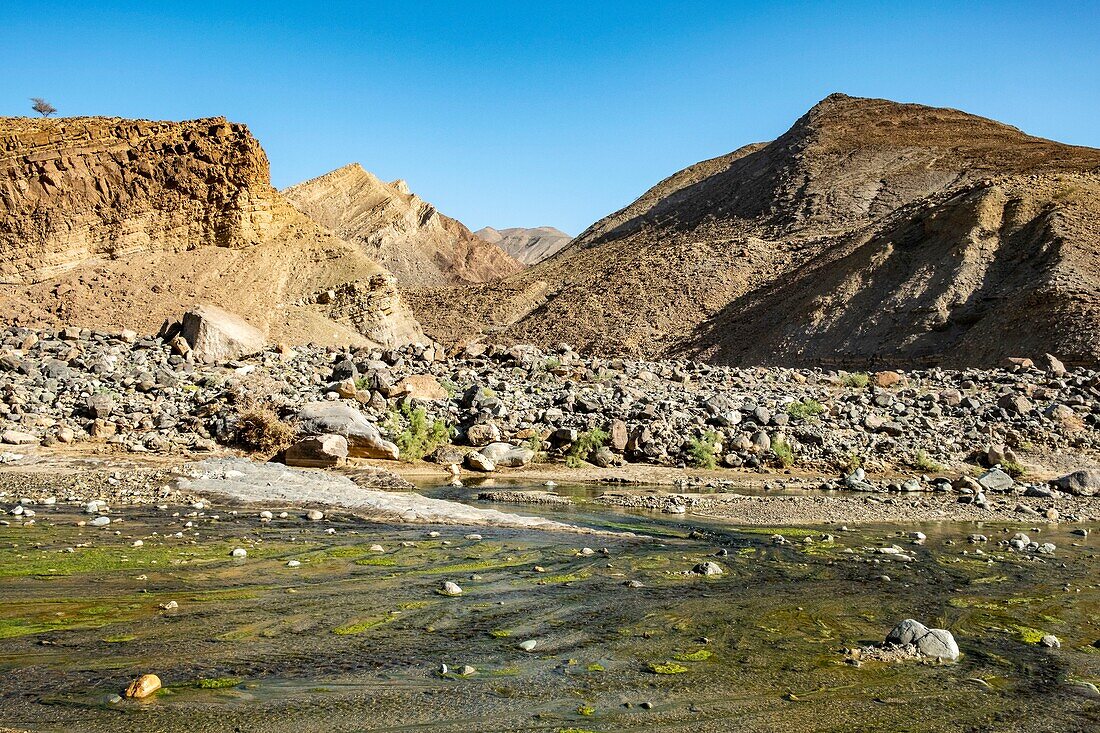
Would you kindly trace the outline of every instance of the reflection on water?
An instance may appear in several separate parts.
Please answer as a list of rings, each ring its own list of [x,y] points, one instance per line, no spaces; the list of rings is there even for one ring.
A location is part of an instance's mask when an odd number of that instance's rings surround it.
[[[107,530],[75,527],[76,515],[41,512],[34,527],[0,527],[0,725],[47,730],[327,731],[356,730],[520,731],[931,730],[1091,730],[1100,722],[1100,707],[1087,683],[1100,681],[1100,576],[1092,541],[1055,525],[1040,536],[1058,546],[1055,556],[1035,559],[1001,550],[996,541],[1032,528],[951,524],[862,528],[737,528],[715,521],[598,507],[499,506],[504,509],[644,534],[646,538],[600,537],[479,528],[382,526],[343,516],[306,523],[292,509],[288,518],[261,523],[252,509],[233,516],[225,506],[189,519],[187,509],[125,511]],[[840,648],[880,640],[893,623],[908,616],[954,631],[965,656],[955,666],[846,664]],[[131,676],[155,671],[169,689],[148,702],[106,702]],[[425,493],[474,502],[475,489],[425,488]],[[704,559],[720,563],[725,573],[708,579],[687,572]],[[874,549],[896,543],[915,559],[897,563]],[[1056,634],[1063,645],[1051,651],[1034,643],[1036,632]],[[452,598],[437,592],[447,580],[460,584],[463,594]],[[977,531],[991,538],[984,546],[966,542]],[[249,549],[244,561],[228,557],[234,546]],[[907,534],[918,528],[928,539],[916,545]],[[456,675],[467,664],[477,673]]]

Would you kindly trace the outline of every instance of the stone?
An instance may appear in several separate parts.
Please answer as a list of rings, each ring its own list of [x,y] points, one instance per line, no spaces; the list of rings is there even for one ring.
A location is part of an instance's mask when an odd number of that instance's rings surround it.
[[[489,445],[491,443],[500,441],[501,437],[501,433],[498,427],[492,423],[479,423],[469,427],[466,432],[466,438],[469,445],[477,447]]]
[[[330,434],[324,434],[303,439],[286,449],[284,458],[286,465],[301,467],[333,467],[343,465],[347,459],[349,450],[348,439],[342,435]]]
[[[951,661],[958,659],[960,652],[955,640],[949,631],[942,629],[929,629],[927,633],[917,639],[916,644],[919,653],[923,656],[936,659]]]
[[[928,633],[928,628],[919,622],[910,618],[900,622],[890,631],[886,637],[886,643],[904,645],[914,643],[919,638]]]
[[[266,342],[263,332],[238,315],[209,304],[202,304],[183,314],[180,334],[188,343],[197,361],[209,364],[220,364],[262,350]]]
[[[448,596],[460,596],[464,591],[455,583],[451,581],[447,581],[442,584],[441,593]]]
[[[692,572],[695,574],[707,576],[713,576],[722,575],[724,572],[722,568],[718,564],[711,561],[707,561],[693,566]]]
[[[625,421],[617,419],[611,422],[608,432],[609,436],[608,446],[612,452],[621,454],[625,451],[629,438],[629,434],[628,427]]]
[[[14,445],[36,445],[40,442],[39,438],[32,434],[12,429],[4,431],[0,437],[3,443]]]
[[[311,521],[320,521],[324,519],[326,515],[321,511],[316,509],[312,509],[306,512],[306,518]]]
[[[1001,397],[998,401],[998,406],[1010,413],[1021,414],[1026,414],[1033,409],[1030,401],[1025,397],[1021,395],[1009,394]]]
[[[881,371],[875,373],[872,378],[875,385],[881,388],[888,388],[893,386],[902,381],[902,377],[897,371]]]
[[[1056,357],[1051,354],[1047,353],[1041,358],[1040,362],[1045,370],[1051,375],[1059,378],[1065,375],[1067,372],[1065,365]]]
[[[983,473],[977,480],[978,484],[984,489],[990,491],[1006,491],[1012,488],[1015,483],[1011,476],[999,468],[993,468]]]
[[[248,553],[246,549],[238,547],[232,550],[231,557],[240,559],[242,558],[246,558]]]
[[[496,470],[496,466],[493,461],[484,455],[476,451],[467,454],[465,458],[465,466],[472,470],[482,472],[492,472]]]
[[[1048,648],[1060,648],[1061,646],[1060,640],[1055,636],[1051,634],[1047,634],[1042,637],[1040,641],[1041,645]]]
[[[376,426],[369,421],[358,409],[344,403],[327,401],[305,403],[298,412],[299,431],[305,435],[319,435],[330,434],[341,435],[347,439],[349,456],[379,459],[396,460],[399,456],[399,450],[395,444],[384,439]]]
[[[132,681],[125,691],[125,697],[135,699],[142,699],[151,695],[161,688],[162,684],[160,678],[154,674],[145,674]]]
[[[406,397],[416,400],[436,401],[449,399],[450,394],[432,375],[410,375],[399,381],[392,390],[390,397]]]
[[[537,640],[525,640],[517,645],[519,649],[527,652],[531,652],[536,648],[537,644]]]
[[[508,443],[496,442],[485,447],[479,453],[491,462],[496,468],[503,467],[521,467],[529,464],[534,458],[534,451],[525,447],[516,447]]]
[[[1081,469],[1065,475],[1051,482],[1053,486],[1060,490],[1076,496],[1094,496],[1100,494],[1100,469]]]

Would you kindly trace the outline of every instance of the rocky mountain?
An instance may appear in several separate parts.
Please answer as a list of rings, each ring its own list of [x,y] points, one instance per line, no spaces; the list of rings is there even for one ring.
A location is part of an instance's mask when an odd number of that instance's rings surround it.
[[[209,302],[237,313],[276,339],[338,343],[401,344],[423,336],[400,299],[392,276],[358,249],[329,234],[299,212],[270,185],[267,156],[245,126],[217,118],[180,122],[158,122],[112,118],[0,119],[0,312],[9,322],[72,325],[152,332],[196,302]]]
[[[491,281],[517,272],[521,266],[500,248],[475,236],[463,224],[438,212],[435,207],[411,193],[404,181],[384,182],[357,164],[352,164],[286,189],[282,192],[302,212],[343,239],[361,246],[366,254],[387,267],[403,286],[415,287]]]
[[[533,265],[551,256],[566,246],[572,239],[569,235],[553,227],[519,228],[509,228],[498,230],[491,227],[485,227],[474,233],[480,238],[498,246],[523,265]]]
[[[563,341],[604,354],[680,355],[733,364],[830,365],[865,368],[886,363],[897,365],[991,365],[1011,356],[1059,355],[1069,363],[1100,363],[1100,150],[1042,140],[1003,124],[958,111],[837,95],[824,99],[773,142],[745,146],[727,155],[696,164],[663,180],[630,205],[592,225],[561,252],[507,282],[503,297],[478,291],[463,295],[464,320],[479,301],[490,329],[515,340],[549,344]],[[460,336],[461,322],[429,313],[430,331]],[[495,301],[506,296],[525,307],[510,309]]]

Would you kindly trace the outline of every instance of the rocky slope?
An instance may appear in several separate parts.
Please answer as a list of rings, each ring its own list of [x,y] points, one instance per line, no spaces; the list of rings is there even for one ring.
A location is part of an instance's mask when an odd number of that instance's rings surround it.
[[[361,246],[367,254],[390,270],[402,285],[411,287],[485,282],[516,273],[521,266],[499,247],[474,236],[463,224],[440,213],[431,205],[410,192],[404,181],[384,182],[357,164],[352,164],[286,189],[282,192],[301,211],[345,240]]]
[[[510,289],[527,295],[539,283],[546,295],[509,321],[484,320],[514,340],[550,344],[562,340],[603,353],[693,356],[721,363],[868,366],[884,363],[918,365],[993,365],[1007,356],[1055,353],[1070,363],[1100,364],[1100,161],[1100,151],[1034,138],[1006,125],[953,110],[834,95],[822,101],[773,143],[751,145],[676,173],[621,210],[592,225],[561,252],[508,282]],[[462,328],[455,320],[429,315],[432,326],[448,336]],[[463,300],[465,309],[480,300],[500,312],[489,293],[474,293]]]
[[[498,230],[491,227],[485,227],[474,233],[480,238],[498,246],[523,265],[530,266],[548,258],[566,246],[573,239],[569,235],[553,227],[519,228],[509,228]]]
[[[210,302],[238,313],[276,339],[330,343],[400,344],[422,337],[419,327],[407,312],[388,273],[354,247],[325,232],[288,203],[270,184],[267,157],[245,126],[217,118],[180,122],[157,122],[111,118],[26,119],[0,117],[0,315],[20,323],[60,323],[151,332],[195,302]]]

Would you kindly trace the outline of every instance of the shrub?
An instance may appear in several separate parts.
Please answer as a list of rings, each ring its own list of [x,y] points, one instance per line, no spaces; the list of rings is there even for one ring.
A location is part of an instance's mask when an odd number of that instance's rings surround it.
[[[295,430],[280,419],[277,414],[268,408],[258,407],[247,407],[238,414],[237,442],[248,450],[266,454],[274,454],[288,447],[295,439]]]
[[[787,412],[792,418],[804,420],[812,420],[825,411],[823,405],[813,398],[807,398],[799,402],[791,403],[787,408]]]
[[[426,410],[422,407],[413,408],[407,403],[403,403],[398,410],[391,410],[385,426],[399,449],[401,459],[405,461],[420,460],[441,446],[449,443],[452,436],[452,430],[446,421],[437,419],[429,422]]]
[[[840,465],[840,468],[846,473],[851,473],[863,466],[863,462],[862,458],[859,454],[852,452],[847,455]]]
[[[772,451],[775,455],[778,462],[784,468],[788,468],[794,464],[794,453],[793,448],[787,440],[781,436],[777,436],[772,443]]]
[[[704,469],[714,469],[716,465],[715,451],[720,435],[714,431],[709,431],[702,436],[691,440],[688,449],[688,455],[692,466]]]
[[[610,437],[609,433],[598,428],[588,431],[582,432],[566,454],[566,466],[573,468],[580,467],[583,461],[587,461],[594,452],[605,446]]]
[[[917,451],[913,463],[914,467],[923,471],[933,473],[943,471],[943,466],[938,463],[929,456],[925,450],[921,449]]]
[[[868,374],[864,372],[858,372],[856,373],[849,373],[844,376],[842,380],[842,386],[856,388],[866,388],[870,382],[870,378]]]
[[[1016,461],[1004,460],[1001,465],[1002,469],[1013,478],[1018,478],[1022,476],[1026,473],[1026,468]]]

